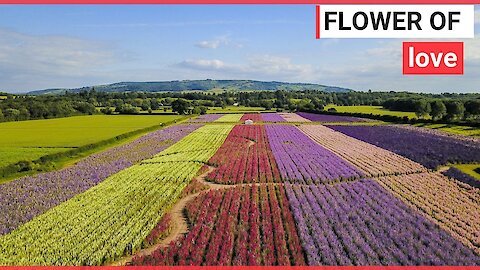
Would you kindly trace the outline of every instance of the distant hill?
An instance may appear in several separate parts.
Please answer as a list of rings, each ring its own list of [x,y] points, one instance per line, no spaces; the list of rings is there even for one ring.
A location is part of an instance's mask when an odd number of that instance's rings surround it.
[[[214,90],[237,91],[259,90],[270,91],[283,90],[287,91],[304,90],[316,90],[330,92],[347,92],[353,90],[339,87],[327,86],[318,84],[300,83],[291,83],[271,81],[271,82],[264,81],[242,80],[208,80],[193,80],[171,81],[145,82],[122,82],[104,85],[93,86],[96,91],[103,92],[162,92],[169,91],[173,92],[180,91],[205,91]],[[68,89],[50,89],[34,91],[27,93],[33,95],[56,94],[63,94],[66,92],[78,92],[92,89],[92,86],[87,87]]]

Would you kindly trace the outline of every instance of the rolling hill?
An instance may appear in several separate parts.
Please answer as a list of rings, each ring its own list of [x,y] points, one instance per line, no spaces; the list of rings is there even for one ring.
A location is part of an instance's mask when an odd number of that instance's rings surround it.
[[[62,94],[66,92],[78,92],[92,89],[94,87],[96,91],[103,92],[151,92],[174,91],[205,91],[214,90],[237,91],[262,90],[270,91],[283,90],[287,91],[302,90],[316,90],[330,92],[347,92],[352,90],[345,88],[305,83],[292,83],[271,81],[271,82],[264,81],[244,80],[208,80],[193,80],[171,81],[145,82],[122,82],[104,85],[91,86],[87,87],[67,89],[49,89],[33,91],[27,93],[32,95],[55,94]]]

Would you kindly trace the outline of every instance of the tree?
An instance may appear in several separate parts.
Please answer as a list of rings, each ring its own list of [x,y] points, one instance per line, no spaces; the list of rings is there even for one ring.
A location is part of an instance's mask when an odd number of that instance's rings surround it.
[[[171,103],[172,109],[172,111],[182,115],[184,114],[188,114],[191,106],[190,102],[182,98],[178,98],[180,99],[177,99]]]
[[[476,99],[478,100],[472,100],[466,101],[464,105],[465,107],[465,116],[468,117],[480,117],[480,100]]]
[[[431,113],[431,106],[429,102],[428,102],[424,99],[419,99],[421,100],[416,100],[414,103],[414,107],[416,116],[419,118],[423,117]]]
[[[18,119],[20,115],[20,111],[16,109],[10,108],[9,108],[5,110],[4,115],[5,119],[10,120],[18,120]]]
[[[446,108],[446,112],[445,119],[450,121],[453,120],[458,119],[463,117],[465,110],[465,108],[462,102],[460,101],[449,101],[445,103]]]
[[[0,110],[0,121],[3,121],[4,120],[4,116],[2,110]]]
[[[130,104],[127,103],[121,106],[116,108],[115,111],[120,113],[121,114],[138,114],[139,112],[139,111],[138,107],[136,107]]]
[[[158,99],[154,98],[155,99],[151,99],[150,103],[150,107],[152,110],[156,110],[160,109],[161,105],[161,104]]]
[[[442,118],[446,113],[446,107],[444,103],[440,100],[436,100],[432,102],[431,101],[430,107],[431,105],[431,115],[434,120]]]

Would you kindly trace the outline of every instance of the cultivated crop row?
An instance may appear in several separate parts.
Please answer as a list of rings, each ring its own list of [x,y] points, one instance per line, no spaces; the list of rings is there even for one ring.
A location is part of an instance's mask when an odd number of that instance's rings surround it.
[[[324,183],[334,181],[338,181],[362,176],[365,174],[352,165],[338,156],[316,143],[294,126],[286,125],[266,125],[268,140],[283,179],[295,183]]]
[[[262,185],[238,187],[226,190],[212,190],[204,193],[187,206],[186,210],[189,221],[193,226],[188,234],[177,242],[173,242],[166,248],[156,250],[152,255],[137,257],[133,260],[133,265],[278,265],[301,265],[305,263],[299,238],[296,232],[295,225],[283,187]]]
[[[276,113],[263,113],[261,114],[262,118],[262,121],[267,122],[286,122],[286,121],[280,114]]]
[[[444,229],[448,231],[455,237],[480,254],[480,208],[478,207],[480,202],[480,191],[465,184],[450,179],[438,173],[425,173],[401,176],[390,176],[378,178],[378,181],[397,196],[420,211],[429,216]]]
[[[453,137],[441,136],[430,133],[420,132],[414,130],[396,127],[397,126],[330,126],[330,127],[347,135],[391,151],[401,155],[419,163],[430,169],[434,169],[439,166],[449,163],[459,163],[480,162],[480,142],[474,142],[457,139]]]
[[[262,118],[261,114],[257,113],[247,113],[249,114],[245,114],[241,117],[241,121],[243,122],[247,120],[251,120],[255,122],[261,122],[262,120]]]
[[[360,180],[359,181],[332,185],[320,185],[302,186],[286,184],[287,193],[307,257],[308,265],[475,265],[480,263],[480,258],[471,250],[434,224],[393,196],[373,180]]]
[[[285,119],[286,122],[311,122],[311,121],[307,119],[302,117],[299,115],[295,113],[279,113],[280,116]]]
[[[388,174],[409,173],[427,171],[427,169],[421,165],[401,156],[376,146],[342,134],[324,126],[318,125],[303,125],[298,128],[301,130],[316,142],[335,153],[356,166],[359,169],[372,176],[380,176]]]
[[[150,133],[130,143],[110,149],[100,153],[92,155],[67,168],[61,170],[25,177],[0,185],[0,235],[7,233],[24,223],[80,193],[98,184],[108,177],[144,159],[149,158],[170,146],[200,126],[190,125],[188,126],[174,126]]]
[[[145,238],[158,223],[164,214],[177,200],[182,190],[190,181],[203,164],[211,157],[224,141],[232,126],[228,125],[213,125],[200,128],[148,161],[128,168],[108,178],[94,187],[39,216],[8,234],[0,237],[0,265],[97,265],[109,262],[125,254],[129,254],[139,249]],[[195,151],[203,153],[192,157],[191,151]]]
[[[343,116],[329,115],[321,114],[317,114],[302,112],[301,112],[296,113],[300,116],[313,122],[362,122],[371,121],[368,119],[353,117]]]
[[[244,114],[225,114],[225,115],[221,117],[214,121],[215,122],[223,122],[232,123],[239,122],[243,115]]]
[[[204,114],[206,115],[201,115],[197,117],[189,119],[189,122],[204,122],[202,123],[209,122],[213,122],[223,116],[223,114]]]
[[[467,184],[473,187],[480,188],[480,180],[477,179],[470,175],[469,175],[454,167],[450,167],[449,169],[441,173],[444,175],[448,177],[453,178],[459,181]]]
[[[273,182],[281,180],[279,172],[272,153],[270,149],[264,126],[256,125],[236,125],[228,136],[224,143],[209,161],[209,163],[217,167],[216,169],[209,174],[207,178],[212,181],[219,183],[235,184],[238,183]]]

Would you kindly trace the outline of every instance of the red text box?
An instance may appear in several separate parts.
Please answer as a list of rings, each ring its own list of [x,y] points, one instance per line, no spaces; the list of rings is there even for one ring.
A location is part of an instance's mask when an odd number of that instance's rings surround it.
[[[403,74],[408,75],[460,75],[464,74],[464,47],[463,42],[403,42]]]

